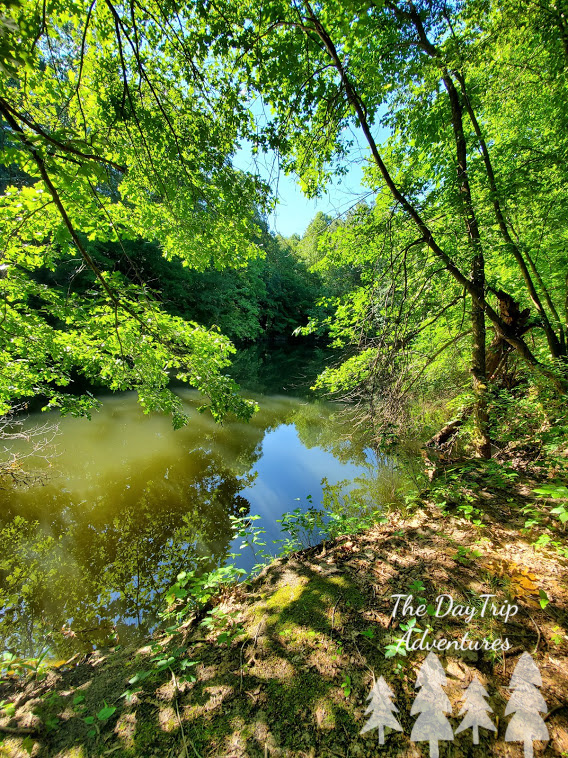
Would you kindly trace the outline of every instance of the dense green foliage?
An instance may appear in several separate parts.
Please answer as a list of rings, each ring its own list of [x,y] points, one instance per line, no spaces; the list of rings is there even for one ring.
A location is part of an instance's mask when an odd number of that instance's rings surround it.
[[[184,422],[178,400],[166,389],[171,375],[191,383],[210,396],[212,412],[219,418],[229,410],[245,416],[253,409],[237,397],[234,384],[222,374],[233,348],[219,332],[166,312],[146,282],[131,281],[114,267],[99,268],[87,242],[103,248],[129,240],[155,240],[167,260],[177,259],[195,269],[242,267],[250,257],[259,256],[255,204],[263,202],[265,190],[257,179],[232,168],[231,157],[243,109],[237,102],[230,76],[203,65],[208,55],[206,47],[195,53],[195,61],[185,58],[176,31],[161,14],[160,5],[133,13],[127,22],[110,3],[84,5],[16,3],[9,9],[17,31],[3,23],[3,72],[0,78],[0,109],[4,122],[3,163],[16,167],[29,178],[6,189],[0,203],[2,226],[2,295],[3,305],[1,402],[4,410],[13,399],[42,394],[53,404],[76,411],[88,410],[92,399],[63,392],[77,370],[90,381],[107,383],[112,389],[137,389],[144,408],[172,411],[176,425]],[[53,269],[74,257],[77,269],[86,266],[90,271],[90,286],[82,291],[48,287],[33,275],[39,269]],[[5,53],[11,43],[17,48],[14,55]]]
[[[463,400],[475,410],[475,442],[480,454],[489,455],[488,384],[507,388],[522,378],[529,381],[536,370],[553,382],[557,392],[565,393],[567,356],[566,155],[566,74],[568,57],[562,6],[509,2],[412,3],[387,0],[382,3],[264,4],[259,12],[244,2],[234,13],[235,29],[242,18],[250,19],[253,32],[244,39],[235,31],[233,39],[243,81],[273,106],[264,134],[269,143],[275,140],[311,196],[319,194],[331,174],[345,172],[350,129],[357,130],[369,148],[367,184],[378,193],[371,208],[363,206],[339,222],[319,216],[297,248],[308,262],[336,285],[347,266],[352,281],[334,291],[335,313],[322,315],[336,341],[351,354],[339,370],[328,371],[321,380],[328,388],[361,397],[387,429],[406,417],[407,402],[425,391],[439,392],[441,380],[450,384],[448,396],[465,387],[468,371],[473,373],[473,397]],[[374,136],[379,123],[390,135],[381,146]],[[520,377],[516,358],[521,358],[530,373]]]
[[[144,283],[164,311],[174,316],[195,321],[209,328],[217,328],[225,335],[241,344],[257,339],[290,334],[294,328],[305,321],[321,288],[318,276],[309,272],[301,260],[293,255],[287,242],[269,233],[263,221],[258,221],[261,232],[258,239],[258,246],[262,253],[245,267],[218,269],[211,265],[202,271],[197,271],[176,259],[168,260],[164,258],[158,245],[145,239],[123,240],[119,243],[86,242],[85,246],[99,269],[116,271],[133,285]],[[34,272],[34,279],[53,288],[85,294],[93,285],[93,277],[89,269],[78,270],[76,259],[60,260],[54,269],[43,267]]]
[[[562,5],[489,0],[290,3],[280,0],[177,4],[175,9],[158,4],[96,2],[9,3],[1,27],[0,109],[3,120],[3,330],[3,404],[39,393],[74,410],[85,410],[92,401],[65,390],[77,374],[115,389],[138,388],[143,406],[168,410],[183,424],[178,403],[166,388],[172,374],[210,394],[214,415],[251,413],[224,374],[233,347],[222,334],[241,342],[294,331],[328,336],[342,350],[343,364],[323,374],[320,385],[360,400],[381,435],[401,423],[418,395],[464,393],[473,374],[472,390],[461,404],[474,410],[474,441],[480,455],[489,455],[491,392],[513,386],[521,377],[517,358],[525,362],[524,380],[538,372],[565,393],[567,352],[566,161],[568,148],[565,100],[568,45]],[[244,138],[255,152],[277,153],[285,170],[296,173],[307,195],[321,195],[330,177],[347,172],[353,132],[367,149],[366,183],[376,197],[336,220],[320,212],[303,235],[284,240],[270,235],[260,216],[270,206],[269,189],[257,176],[235,170],[233,157]]]

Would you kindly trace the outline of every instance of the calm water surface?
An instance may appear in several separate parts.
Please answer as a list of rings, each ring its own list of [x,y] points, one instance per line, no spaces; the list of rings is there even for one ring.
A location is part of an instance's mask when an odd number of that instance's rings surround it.
[[[268,542],[281,536],[277,521],[284,512],[308,505],[307,495],[317,507],[326,492],[340,493],[371,476],[377,463],[363,445],[345,441],[346,422],[338,406],[281,394],[252,394],[261,407],[250,423],[215,424],[209,414],[196,411],[202,402],[196,392],[179,391],[190,415],[189,426],[174,432],[169,418],[159,415],[144,416],[132,395],[108,396],[92,420],[51,417],[60,424],[51,461],[34,463],[44,476],[31,487],[0,491],[0,648],[34,656],[47,647],[54,655],[64,657],[77,650],[107,644],[114,634],[124,643],[148,632],[155,623],[166,592],[180,570],[195,567],[200,560],[207,569],[220,565],[241,545],[232,538],[230,515],[261,515]],[[254,560],[245,550],[236,562],[248,571]]]

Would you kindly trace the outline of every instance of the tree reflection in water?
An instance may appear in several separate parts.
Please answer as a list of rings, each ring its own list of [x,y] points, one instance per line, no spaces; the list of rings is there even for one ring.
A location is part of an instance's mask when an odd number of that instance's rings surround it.
[[[174,432],[167,417],[142,415],[133,396],[108,397],[92,421],[68,418],[60,420],[59,454],[46,485],[1,492],[0,543],[0,647],[34,658],[47,646],[55,656],[63,658],[96,645],[107,644],[116,632],[121,643],[144,636],[156,622],[165,593],[181,570],[199,566],[207,571],[226,562],[233,537],[230,516],[249,511],[262,487],[274,486],[279,501],[272,520],[296,506],[297,487],[307,488],[317,505],[322,500],[322,487],[363,471],[364,447],[343,442],[341,417],[332,405],[280,396],[259,398],[260,410],[250,423],[230,422],[217,426],[208,415],[197,412],[200,402],[196,392],[184,394],[191,419],[189,426]],[[276,448],[276,465],[270,466],[269,481],[262,465],[266,436]],[[278,464],[278,444],[287,446],[279,452],[299,466],[295,479]],[[295,433],[279,436],[279,430],[295,426]]]

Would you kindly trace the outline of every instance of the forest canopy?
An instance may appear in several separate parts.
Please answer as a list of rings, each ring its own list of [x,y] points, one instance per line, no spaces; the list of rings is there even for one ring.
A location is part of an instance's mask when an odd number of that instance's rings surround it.
[[[380,2],[241,2],[175,3],[90,1],[10,3],[2,19],[0,99],[4,172],[2,201],[3,409],[19,398],[42,393],[51,404],[84,411],[93,399],[64,390],[77,374],[117,389],[137,389],[144,408],[170,410],[183,422],[177,399],[167,389],[172,374],[207,393],[217,418],[230,410],[246,416],[251,410],[224,374],[233,347],[217,327],[234,339],[255,339],[277,322],[277,330],[330,337],[343,351],[343,363],[320,378],[321,385],[373,403],[388,396],[389,414],[395,417],[429,370],[469,343],[477,452],[489,454],[488,385],[506,386],[514,364],[543,377],[562,395],[566,387],[567,330],[566,189],[567,126],[565,105],[568,34],[563,3],[474,0],[455,2],[388,0]],[[262,219],[274,198],[260,175],[236,170],[233,156],[246,139],[255,153],[277,154],[284,170],[297,176],[307,196],[320,196],[330,179],[348,172],[352,134],[366,147],[365,182],[375,198],[336,220],[320,214],[302,238],[275,238]],[[194,271],[172,298],[194,300],[180,309],[149,284],[147,272],[160,270],[159,259]],[[215,316],[215,289],[236,305],[231,314]],[[278,302],[301,303],[299,320],[273,307]],[[66,282],[44,274],[76,261]],[[142,243],[154,245],[153,254],[140,256]]]
[[[43,394],[51,405],[87,411],[93,397],[63,392],[77,371],[91,381],[101,381],[114,390],[137,389],[144,408],[173,411],[176,423],[184,422],[178,400],[166,389],[171,376],[188,381],[210,396],[212,412],[219,417],[230,410],[247,416],[252,407],[237,396],[234,384],[222,374],[234,348],[219,331],[167,313],[148,284],[135,271],[128,277],[114,265],[103,266],[93,249],[116,250],[118,245],[125,259],[132,241],[157,242],[162,256],[196,270],[244,267],[249,258],[261,255],[257,209],[266,202],[267,190],[257,178],[232,168],[231,157],[242,119],[247,119],[228,74],[206,63],[206,47],[189,54],[178,30],[184,26],[183,14],[162,15],[159,6],[119,10],[110,3],[94,3],[13,4],[2,24],[2,71],[0,89],[3,164],[7,167],[1,200],[2,230],[3,368],[0,392],[4,411],[13,399]],[[69,260],[77,261],[66,281],[50,287],[38,273],[53,270]],[[74,285],[82,270],[88,270],[88,284]]]

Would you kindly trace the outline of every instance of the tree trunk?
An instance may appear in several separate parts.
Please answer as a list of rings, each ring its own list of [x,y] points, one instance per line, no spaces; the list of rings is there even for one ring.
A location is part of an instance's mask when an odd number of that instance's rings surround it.
[[[507,375],[506,366],[507,358],[512,349],[510,345],[498,331],[488,349],[486,371],[490,380],[498,382],[499,386],[511,387],[510,381]],[[499,311],[501,319],[506,323],[512,332],[521,339],[531,327],[529,320],[530,312],[528,308],[521,311],[518,303],[514,298],[500,289],[494,293],[499,301]]]
[[[473,376],[474,408],[474,445],[477,456],[489,459],[491,452],[487,403],[486,351],[486,334],[484,305],[486,293],[484,255],[480,232],[470,185],[467,161],[467,146],[463,123],[463,106],[452,76],[442,61],[439,52],[429,40],[418,12],[410,1],[410,11],[406,14],[414,26],[421,44],[428,55],[439,61],[442,78],[449,100],[456,152],[456,164],[458,191],[462,207],[462,212],[472,256],[471,283],[476,297],[472,297],[472,326],[473,338],[471,371]]]
[[[552,358],[563,357],[566,353],[564,330],[560,318],[550,295],[530,254],[526,253],[528,263],[543,292],[544,297],[559,330],[559,337],[555,332],[538,294],[522,252],[511,236],[508,224],[501,206],[497,184],[488,148],[468,94],[464,75],[456,72],[456,78],[460,84],[465,106],[478,139],[485,166],[497,223],[506,246],[518,264],[530,297],[542,319],[542,325],[545,332]]]
[[[516,349],[528,364],[535,367],[553,382],[559,393],[568,393],[568,381],[559,378],[539,362],[524,340],[515,336],[486,299],[484,291],[479,291],[471,280],[461,272],[447,253],[439,246],[430,229],[414,206],[400,190],[383,161],[371,132],[365,108],[355,87],[348,76],[333,42],[316,16],[308,1],[306,0],[309,20],[313,23],[313,30],[319,37],[340,77],[348,101],[358,118],[363,133],[370,148],[373,159],[393,197],[414,222],[423,236],[424,242],[443,263],[447,271],[465,290],[470,296],[474,304],[484,312],[498,331],[511,346]]]
[[[484,311],[472,300],[472,326],[473,334],[472,367],[474,399],[474,444],[477,456],[488,459],[491,455],[491,447],[489,435],[489,418],[487,404],[486,348],[486,332]],[[474,260],[474,280],[476,266]]]

